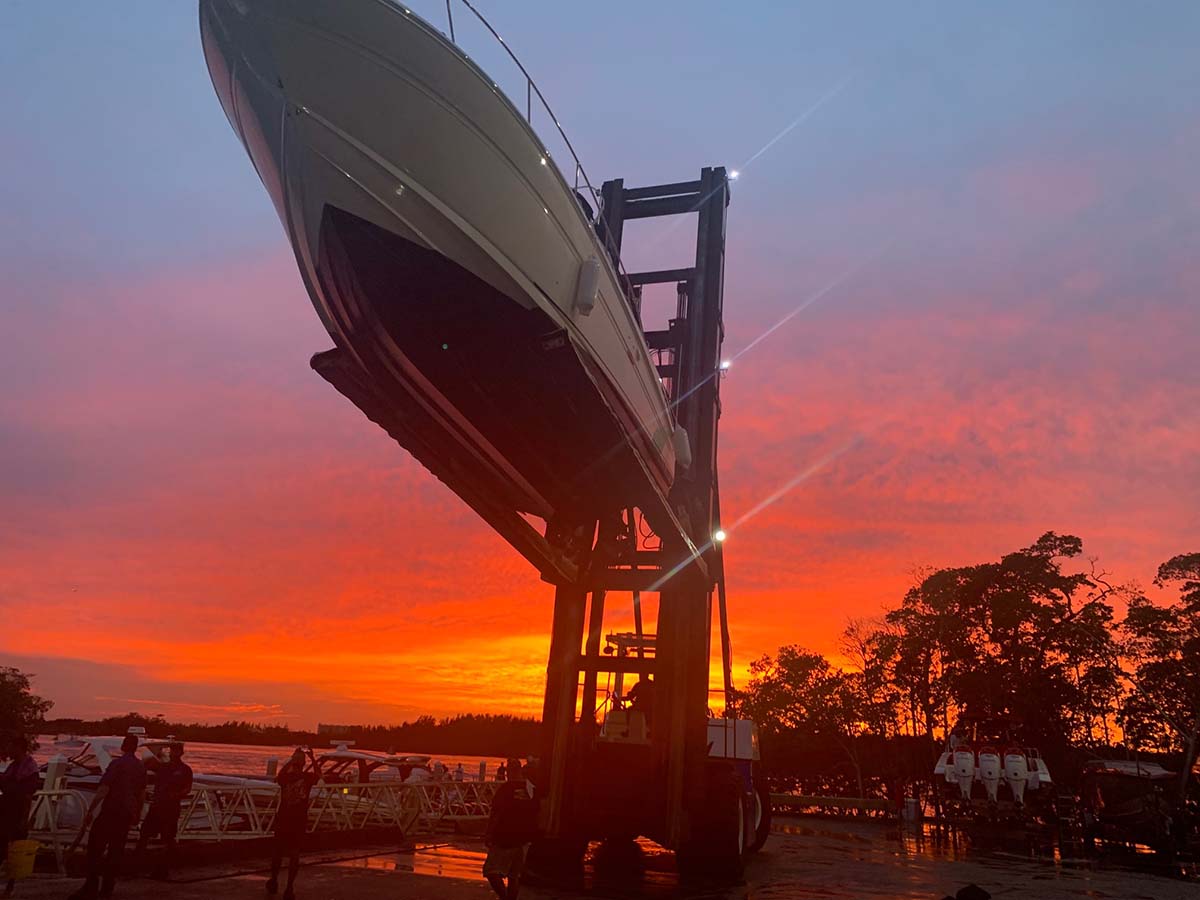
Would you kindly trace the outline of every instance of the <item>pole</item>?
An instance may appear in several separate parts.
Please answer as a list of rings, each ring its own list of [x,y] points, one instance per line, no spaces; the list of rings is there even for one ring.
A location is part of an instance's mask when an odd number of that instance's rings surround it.
[[[584,664],[584,680],[581,715],[581,720],[594,724],[596,719],[597,700],[597,683],[600,643],[602,637],[605,594],[603,590],[592,591],[588,632]]]
[[[541,812],[541,823],[548,837],[557,836],[562,825],[567,766],[577,694],[577,660],[582,639],[587,592],[574,586],[558,586],[556,590],[550,652],[547,667],[546,691],[543,711],[544,759],[546,783],[546,793]]]

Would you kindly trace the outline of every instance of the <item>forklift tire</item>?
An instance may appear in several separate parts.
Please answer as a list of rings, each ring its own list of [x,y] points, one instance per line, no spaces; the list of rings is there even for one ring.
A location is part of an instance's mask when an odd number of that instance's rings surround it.
[[[732,770],[712,771],[708,797],[711,805],[703,819],[702,831],[694,835],[676,854],[680,878],[686,882],[708,879],[724,881],[738,881],[743,874],[745,850],[747,846],[743,800],[740,779]]]
[[[770,792],[765,779],[760,778],[755,785],[755,829],[754,840],[748,848],[749,852],[756,852],[763,847],[770,833],[772,814]]]

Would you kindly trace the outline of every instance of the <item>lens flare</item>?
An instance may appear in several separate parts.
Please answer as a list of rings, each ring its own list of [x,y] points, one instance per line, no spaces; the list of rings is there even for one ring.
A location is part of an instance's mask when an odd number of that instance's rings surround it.
[[[736,519],[727,530],[731,532],[777,502],[801,484],[809,479],[861,442],[862,436],[856,435],[812,463]]]
[[[743,514],[731,525],[724,529],[717,530],[707,542],[697,548],[698,552],[703,555],[725,541],[730,533],[781,499],[801,484],[805,482],[862,441],[862,435],[856,435],[813,462]],[[645,590],[649,593],[658,592],[672,578],[683,570],[691,561],[691,556],[686,556],[680,562],[665,572]]]
[[[795,119],[769,140],[739,168],[730,169],[727,174],[728,180],[737,180],[749,165],[753,163],[796,128],[805,122],[830,101],[837,97],[854,78],[856,73],[851,73],[827,91]],[[651,247],[663,241],[689,219],[677,215],[655,236],[647,242]],[[711,194],[700,199],[698,206],[706,201]]]
[[[854,72],[828,90],[815,102],[765,144],[742,165],[743,170],[763,155],[772,147],[793,130],[806,121],[827,103],[839,95],[854,78]]]

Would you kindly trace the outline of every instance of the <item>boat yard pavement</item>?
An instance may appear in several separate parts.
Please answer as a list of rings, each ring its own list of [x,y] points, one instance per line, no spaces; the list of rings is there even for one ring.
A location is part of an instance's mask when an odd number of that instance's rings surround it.
[[[589,858],[583,884],[569,889],[529,883],[520,893],[526,900],[572,900],[576,898],[695,898],[699,900],[771,900],[786,898],[879,898],[939,900],[974,882],[997,898],[1120,898],[1124,900],[1170,900],[1196,897],[1196,883],[1142,872],[994,851],[952,850],[917,832],[897,832],[892,826],[821,819],[791,819],[780,822],[766,848],[749,863],[743,883],[730,887],[679,885],[671,855],[641,844],[614,855],[595,848]],[[297,900],[373,900],[486,900],[493,895],[479,873],[485,850],[477,839],[455,837],[442,842],[424,841],[405,849],[380,847],[306,854],[297,884]],[[265,897],[266,860],[249,860],[179,870],[168,883],[144,878],[127,879],[117,884],[116,898],[156,898],[254,900]],[[81,881],[53,875],[39,875],[18,884],[15,898],[65,898]]]

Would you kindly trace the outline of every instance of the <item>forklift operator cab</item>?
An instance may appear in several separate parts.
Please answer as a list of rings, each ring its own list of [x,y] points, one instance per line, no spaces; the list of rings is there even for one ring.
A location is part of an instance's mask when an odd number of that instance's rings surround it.
[[[649,727],[645,713],[639,710],[627,706],[620,708],[611,708],[604,718],[598,739],[602,741],[642,744],[650,744]]]

